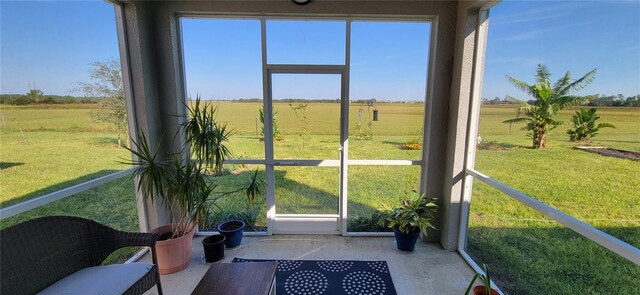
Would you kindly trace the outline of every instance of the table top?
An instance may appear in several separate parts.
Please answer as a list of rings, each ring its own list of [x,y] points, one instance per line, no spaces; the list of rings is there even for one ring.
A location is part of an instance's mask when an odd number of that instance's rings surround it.
[[[277,266],[277,262],[245,262],[241,263],[214,263],[205,274],[191,294],[242,295],[268,295],[273,284]]]

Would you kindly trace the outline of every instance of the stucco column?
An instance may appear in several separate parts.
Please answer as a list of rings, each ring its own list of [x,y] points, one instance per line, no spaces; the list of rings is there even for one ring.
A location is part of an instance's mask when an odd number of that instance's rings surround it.
[[[476,46],[480,38],[486,39],[486,35],[477,34],[478,20],[483,2],[459,2],[458,11],[451,90],[449,106],[448,134],[445,161],[443,199],[442,211],[444,215],[442,220],[441,245],[448,250],[457,250],[460,235],[459,230],[461,219],[461,204],[464,191],[466,148],[469,128],[474,79],[482,76],[475,72],[482,69],[476,69]]]
[[[122,8],[122,21],[124,25],[119,37],[125,42],[120,45],[125,54],[128,71],[122,77],[129,78],[125,82],[125,90],[129,95],[128,99],[129,127],[132,135],[142,132],[146,135],[151,147],[157,146],[163,138],[168,136],[164,133],[160,103],[158,99],[158,80],[155,56],[156,52],[154,47],[153,16],[152,3],[123,3]],[[143,200],[141,194],[137,192],[136,184],[136,195],[140,229],[146,231],[171,222],[162,205]],[[166,149],[165,145],[161,145],[160,152],[165,153]]]

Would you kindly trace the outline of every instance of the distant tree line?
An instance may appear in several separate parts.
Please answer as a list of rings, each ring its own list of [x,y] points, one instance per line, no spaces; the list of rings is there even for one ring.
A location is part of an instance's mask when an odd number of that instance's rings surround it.
[[[494,97],[496,98],[490,100],[486,98],[482,97],[482,104],[493,105],[501,105],[505,104],[509,105],[514,104],[521,104],[522,102],[523,101],[519,100],[507,95],[502,99],[498,97]]]
[[[616,107],[620,106],[631,107],[640,107],[640,94],[633,96],[624,97],[622,94],[608,96],[603,94],[597,94],[590,96],[590,101],[586,104],[589,106],[611,106]]]
[[[0,104],[11,105],[22,105],[45,104],[94,104],[100,102],[102,98],[94,97],[77,97],[71,96],[45,95],[39,90],[35,89],[26,94],[0,94]]]
[[[638,95],[625,97],[621,94],[613,95],[596,94],[586,96],[588,102],[584,105],[591,106],[622,107],[640,107],[640,94]],[[524,102],[507,95],[503,98],[495,97],[494,99],[482,98],[482,104],[487,105],[514,105],[521,104]],[[526,104],[532,105],[537,101],[533,99],[527,101]]]

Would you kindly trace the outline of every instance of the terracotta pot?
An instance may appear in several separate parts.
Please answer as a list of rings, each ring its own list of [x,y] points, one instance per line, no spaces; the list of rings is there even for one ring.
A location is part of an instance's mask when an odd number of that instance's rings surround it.
[[[156,242],[156,248],[159,272],[163,275],[177,272],[182,270],[188,266],[190,262],[192,245],[192,239],[195,232],[195,227],[193,227],[189,233],[180,237]],[[162,233],[172,232],[172,225],[166,225],[155,229],[151,232]]]
[[[473,294],[476,295],[486,295],[486,287],[483,285],[478,285],[473,288]],[[491,295],[499,295],[499,294],[495,289],[491,289]]]

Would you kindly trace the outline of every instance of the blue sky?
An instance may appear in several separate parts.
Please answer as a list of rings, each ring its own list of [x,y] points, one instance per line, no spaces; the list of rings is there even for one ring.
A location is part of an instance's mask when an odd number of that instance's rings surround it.
[[[200,95],[205,98],[211,97],[229,99],[238,97],[251,98],[262,98],[262,84],[260,26],[259,20],[235,20],[183,19],[182,26],[187,86],[190,96]],[[350,94],[351,99],[369,99],[424,100],[430,24],[413,22],[394,23],[386,22],[352,22]],[[341,65],[345,63],[346,25],[344,21],[275,21],[267,21],[267,63],[272,64],[304,64]],[[340,81],[338,75],[280,75],[273,79],[274,98],[300,98],[333,99],[340,97]]]
[[[119,57],[113,5],[102,2],[62,2],[0,1],[0,93],[28,93],[30,82],[33,89],[33,83],[46,94],[69,95],[72,88],[76,87],[76,82],[89,80],[88,74],[89,64],[93,61]]]
[[[491,10],[483,89],[483,96],[489,98],[502,97],[507,93],[517,98],[526,99],[525,95],[506,82],[505,76],[510,75],[533,84],[536,65],[540,63],[547,65],[552,74],[552,81],[559,78],[569,70],[574,78],[578,78],[595,68],[597,72],[595,81],[580,93],[584,94],[601,93],[612,95],[622,94],[626,96],[640,94],[640,1],[617,2],[613,1],[550,1],[544,2],[526,1],[500,3]]]
[[[543,2],[505,1],[492,8],[483,91],[484,98],[502,97],[506,94],[525,99],[523,95],[506,82],[505,75],[511,75],[531,83],[537,63],[547,64],[556,79],[568,69],[576,78],[594,68],[598,68],[597,79],[582,94],[598,93],[631,95],[640,94],[640,1],[615,2],[609,1],[572,2],[556,1]],[[26,93],[34,83],[46,94],[68,95],[78,81],[89,81],[88,71],[90,62],[118,56],[113,7],[105,2],[20,2],[0,1],[0,93]],[[190,96],[199,94],[206,98],[262,97],[259,21],[204,20],[184,19],[183,24],[187,85]],[[402,23],[354,22],[352,26],[351,79],[350,90],[352,99],[369,98],[411,100],[423,98],[430,24],[426,23]],[[336,21],[271,21],[267,24],[269,63],[312,63],[327,64],[344,62],[344,23]],[[336,76],[280,75],[274,79],[274,97],[335,98],[339,90]]]

